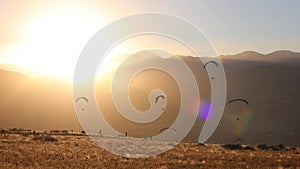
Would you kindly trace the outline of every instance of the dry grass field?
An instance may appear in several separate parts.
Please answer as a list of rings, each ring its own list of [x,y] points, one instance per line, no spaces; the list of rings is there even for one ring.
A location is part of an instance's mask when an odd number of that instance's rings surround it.
[[[47,134],[27,132],[4,132],[2,131],[0,135],[0,169],[10,168],[84,168],[150,168],[169,169],[174,168],[215,168],[252,168],[300,168],[300,148],[292,147],[288,147],[281,145],[274,146],[260,145],[227,145],[211,144],[199,145],[195,143],[181,143],[171,150],[157,156],[146,158],[127,158],[114,155],[99,147],[88,137],[83,135],[55,134]]]

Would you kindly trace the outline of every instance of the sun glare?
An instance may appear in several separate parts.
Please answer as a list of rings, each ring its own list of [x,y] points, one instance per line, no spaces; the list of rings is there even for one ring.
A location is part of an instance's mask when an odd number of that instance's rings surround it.
[[[53,10],[41,12],[34,15],[24,28],[25,38],[18,44],[14,48],[10,54],[13,63],[21,66],[27,68],[27,70],[31,72],[31,75],[38,76],[48,75],[53,76],[57,76],[68,79],[72,79],[73,74],[77,59],[79,56],[81,51],[86,43],[100,28],[104,26],[104,20],[97,14],[93,13],[87,9],[85,10],[79,7],[61,7]]]
[[[103,75],[112,75],[109,73],[114,73],[122,62],[124,61],[133,54],[141,51],[148,50],[157,49],[162,50],[170,54],[178,54],[182,53],[186,54],[195,55],[190,49],[183,45],[179,42],[167,37],[153,34],[147,34],[143,35],[133,36],[118,43],[113,46],[111,50],[108,52],[98,70],[97,74],[97,78],[101,78],[102,75],[104,79],[106,77]]]
[[[108,23],[100,14],[97,10],[92,10],[79,5],[77,7],[65,5],[51,8],[46,8],[47,10],[42,10],[34,12],[21,29],[23,30],[23,38],[9,50],[8,57],[11,63],[15,64],[22,67],[22,72],[36,77],[39,76],[57,76],[68,80],[72,80],[77,60],[83,48],[89,39],[106,24]],[[162,46],[172,53],[180,53],[183,49],[181,44],[165,37],[150,35],[143,35],[130,38],[114,47],[109,53],[110,60],[101,65],[101,69],[98,73],[103,75],[116,69],[119,64],[126,58],[126,54],[134,53],[141,50],[150,49],[154,49]],[[158,41],[162,44],[166,45],[158,45]],[[172,51],[175,49],[180,51]]]

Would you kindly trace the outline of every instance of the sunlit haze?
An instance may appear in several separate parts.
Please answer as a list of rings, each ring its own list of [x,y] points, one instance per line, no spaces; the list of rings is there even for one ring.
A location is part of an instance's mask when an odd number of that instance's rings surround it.
[[[299,1],[292,1],[288,3],[282,2],[267,1],[263,2],[259,1],[243,2],[214,2],[196,1],[188,3],[177,1],[168,1],[159,5],[151,1],[129,1],[125,4],[122,4],[118,1],[75,1],[64,1],[0,1],[0,64],[10,64],[19,66],[20,72],[34,76],[53,75],[71,80],[77,59],[87,41],[98,31],[106,25],[114,21],[123,17],[138,13],[147,12],[160,12],[178,16],[185,19],[200,28],[213,44],[219,54],[236,54],[245,51],[252,50],[266,54],[276,50],[285,49],[299,51],[299,31],[300,26],[298,21],[299,15],[298,11]],[[174,54],[191,55],[186,50],[172,42],[171,43],[159,40],[155,40],[156,47],[162,47],[162,50],[168,49],[172,49]],[[111,52],[110,56],[135,52],[137,51],[129,47],[124,45]],[[153,48],[148,46],[144,42],[134,43],[133,47],[139,44],[139,49]],[[102,69],[112,69],[107,63]],[[145,44],[141,48],[140,44]]]
[[[102,18],[99,12],[80,5],[70,6],[66,4],[57,7],[53,6],[44,9],[36,9],[27,20],[23,22],[22,29],[23,34],[14,45],[9,46],[6,51],[6,55],[2,58],[2,62],[15,64],[21,67],[23,72],[34,76],[49,75],[59,76],[63,78],[72,79],[73,71],[74,70],[77,58],[85,44],[93,34],[99,30],[105,23],[105,19]]]

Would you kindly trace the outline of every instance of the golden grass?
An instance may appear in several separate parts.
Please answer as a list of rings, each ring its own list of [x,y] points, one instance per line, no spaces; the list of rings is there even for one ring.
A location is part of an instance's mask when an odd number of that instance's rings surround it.
[[[194,143],[181,143],[171,150],[157,156],[146,158],[140,158],[136,159],[121,157],[110,153],[96,145],[89,137],[85,136],[52,135],[46,134],[27,134],[29,135],[10,133],[2,133],[0,136],[0,168],[89,168],[129,168],[154,168],[158,169],[199,168],[252,168],[300,168],[300,148],[285,147],[278,150],[262,150],[256,147],[248,145],[255,150],[244,148],[248,146],[243,145],[237,149],[231,149],[225,146],[213,144],[198,145]]]

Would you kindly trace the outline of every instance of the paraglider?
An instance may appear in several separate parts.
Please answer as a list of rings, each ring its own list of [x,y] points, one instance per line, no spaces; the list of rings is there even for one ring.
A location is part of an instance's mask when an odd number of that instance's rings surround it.
[[[76,103],[77,102],[82,99],[83,100],[87,102],[88,104],[88,99],[85,97],[80,97],[76,99]],[[84,108],[81,108],[81,111],[84,111]]]
[[[203,69],[204,67],[205,71],[208,64],[212,64],[216,66],[217,68],[219,66],[217,62],[215,61],[208,61],[208,62],[204,64]],[[214,78],[216,77],[211,77],[212,80],[216,79]]]
[[[234,102],[242,102],[248,105],[250,103],[246,100],[241,98],[236,98],[238,99],[233,99],[227,102],[226,105],[227,105]],[[236,120],[239,121],[240,119],[238,116]]]
[[[165,96],[164,95],[160,95],[155,98],[155,103],[157,103],[159,99],[160,98],[165,99]]]
[[[227,102],[226,105],[227,105],[233,102],[242,102],[246,104],[250,104],[249,103],[247,100],[240,98],[236,98],[238,99],[233,99]]]
[[[170,129],[171,130],[176,134],[177,132],[174,128],[168,127],[164,127],[166,128],[162,128],[159,132],[160,133],[166,130]]]
[[[86,101],[88,104],[88,99],[85,97],[80,97],[76,99],[76,103],[77,102],[81,99]]]
[[[208,62],[204,64],[203,68],[206,69],[207,65],[210,64],[214,64],[217,68],[219,66],[217,62],[215,61],[208,61]]]

